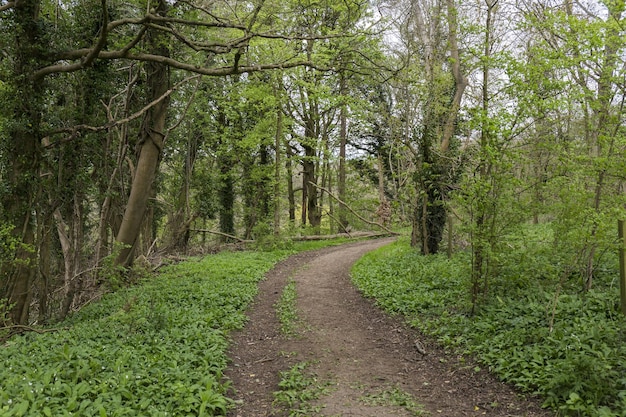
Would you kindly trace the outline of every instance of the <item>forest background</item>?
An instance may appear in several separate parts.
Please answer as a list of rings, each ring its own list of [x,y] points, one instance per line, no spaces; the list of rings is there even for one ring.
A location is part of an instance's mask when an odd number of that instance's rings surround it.
[[[117,288],[133,278],[126,270],[156,256],[211,250],[216,244],[255,240],[266,245],[283,245],[296,236],[342,233],[366,229],[386,231],[410,230],[412,250],[424,254],[466,252],[468,315],[496,296],[498,287],[549,285],[560,291],[588,293],[598,287],[616,289],[617,220],[626,218],[626,146],[623,111],[626,87],[624,1],[395,0],[375,2],[345,0],[301,1],[87,1],[1,0],[0,5],[0,245],[0,327],[51,323],[79,308],[104,289]],[[541,243],[541,256],[522,249]],[[619,310],[619,296],[607,310]],[[517,274],[503,274],[514,263]]]

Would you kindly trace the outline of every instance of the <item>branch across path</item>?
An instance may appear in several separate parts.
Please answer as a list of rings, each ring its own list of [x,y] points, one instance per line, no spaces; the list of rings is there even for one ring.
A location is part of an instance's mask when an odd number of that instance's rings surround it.
[[[525,399],[510,387],[500,382],[467,359],[448,353],[407,326],[399,319],[386,316],[351,285],[349,274],[352,264],[364,254],[392,241],[388,238],[354,243],[296,255],[278,264],[261,284],[259,294],[249,313],[249,322],[245,329],[234,334],[230,357],[232,361],[226,376],[234,383],[232,397],[238,399],[239,406],[231,412],[230,417],[275,417],[289,415],[289,411],[273,405],[273,393],[279,390],[280,373],[299,363],[309,363],[319,385],[325,387],[324,394],[314,403],[319,411],[310,411],[306,416],[416,416],[416,412],[396,400],[410,398],[421,405],[425,415],[453,417],[470,416],[550,416],[549,412],[541,409],[535,399]],[[297,309],[301,320],[299,336],[289,337],[281,334],[275,307],[284,288],[291,280],[295,281],[297,296]]]

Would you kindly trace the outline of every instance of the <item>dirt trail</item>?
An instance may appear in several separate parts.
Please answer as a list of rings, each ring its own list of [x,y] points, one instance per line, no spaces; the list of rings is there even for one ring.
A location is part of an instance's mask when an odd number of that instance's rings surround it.
[[[250,321],[244,330],[233,334],[233,343],[230,353],[233,362],[227,371],[227,377],[233,381],[234,395],[242,404],[229,415],[238,417],[284,416],[289,412],[272,406],[273,392],[278,390],[279,374],[295,364],[307,361],[313,364],[308,372],[314,372],[320,385],[327,386],[327,392],[317,402],[321,411],[307,414],[313,416],[416,416],[408,407],[397,406],[409,395],[422,406],[427,415],[456,416],[548,416],[552,414],[540,408],[537,401],[525,399],[508,386],[500,382],[468,360],[445,352],[395,318],[387,317],[368,300],[364,299],[350,283],[349,272],[352,264],[367,252],[391,242],[388,238],[355,243],[296,255],[277,265],[260,285],[260,293],[249,312]],[[290,278],[295,279],[299,314],[303,322],[299,337],[288,338],[280,333],[274,306]],[[415,340],[426,350],[425,354],[420,353]]]

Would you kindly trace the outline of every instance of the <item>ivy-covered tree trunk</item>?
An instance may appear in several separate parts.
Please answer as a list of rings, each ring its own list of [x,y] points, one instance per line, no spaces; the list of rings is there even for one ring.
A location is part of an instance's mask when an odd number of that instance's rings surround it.
[[[283,114],[282,109],[279,104],[277,107],[277,114],[276,129],[274,145],[275,160],[274,163],[273,210],[273,232],[276,236],[280,235],[281,225],[281,195],[280,197],[281,188],[280,184],[281,180],[281,167],[282,155],[281,157],[282,148],[281,144],[283,140]]]
[[[463,95],[468,82],[462,71],[457,36],[458,25],[457,10],[454,0],[446,0],[440,5],[447,13],[431,17],[430,25],[438,26],[443,23],[438,19],[445,19],[448,27],[447,38],[428,39],[431,35],[425,30],[423,12],[419,4],[414,3],[417,29],[426,52],[427,101],[424,106],[424,115],[420,130],[417,134],[416,166],[417,170],[415,181],[417,197],[414,213],[412,245],[420,245],[422,254],[434,254],[438,252],[447,217],[447,196],[451,187],[458,179],[452,142]],[[445,52],[449,53],[449,58],[445,58]]]
[[[288,140],[285,144],[286,154],[286,159],[285,163],[287,178],[287,191],[288,205],[289,221],[293,224],[295,224],[296,216],[296,203],[294,186],[293,181],[293,165],[292,161],[294,157],[293,149]]]
[[[419,141],[420,156],[417,162],[418,168],[414,180],[417,187],[417,201],[415,205],[414,219],[411,242],[413,246],[419,246],[422,254],[437,254],[447,219],[447,205],[446,201],[449,184],[453,177],[453,171],[445,159],[434,155],[433,145],[437,138],[436,133],[432,127],[434,123],[432,116],[426,118],[425,126]]]
[[[14,262],[9,262],[2,266],[0,281],[0,301],[5,300],[10,307],[9,317],[14,324],[24,324],[28,322],[33,283],[37,269],[36,241],[35,237],[36,221],[34,217],[39,199],[39,179],[41,155],[41,138],[40,127],[43,104],[44,87],[42,79],[33,79],[32,74],[43,59],[44,48],[42,26],[39,21],[40,4],[39,0],[24,0],[15,3],[12,22],[13,38],[13,63],[12,73],[8,80],[7,89],[11,95],[9,99],[12,122],[7,127],[7,140],[5,144],[3,182],[4,189],[0,195],[2,205],[0,214],[4,221],[14,226],[13,237],[20,242],[15,251]]]
[[[318,194],[316,172],[316,165],[315,161],[317,154],[315,147],[314,147],[308,145],[304,146],[305,154],[302,164],[303,168],[302,178],[303,176],[303,206],[305,206],[307,215],[306,219],[312,228],[318,228],[321,223],[321,211],[318,206]]]
[[[344,102],[340,107],[339,122],[339,157],[338,178],[337,187],[339,200],[345,202],[347,201],[346,190],[346,156],[347,134],[347,106]],[[339,231],[346,231],[348,226],[347,211],[340,203],[338,207]],[[340,74],[340,96],[346,96],[347,91],[345,71]]]

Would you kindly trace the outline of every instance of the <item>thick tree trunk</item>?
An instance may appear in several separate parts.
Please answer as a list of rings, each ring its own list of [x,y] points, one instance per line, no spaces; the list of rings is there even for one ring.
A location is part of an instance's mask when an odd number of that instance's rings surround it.
[[[308,220],[309,225],[315,229],[319,227],[321,223],[321,211],[318,204],[317,177],[316,163],[317,159],[317,148],[310,143],[317,143],[319,131],[317,127],[317,110],[312,103],[310,112],[305,123],[305,137],[303,145],[305,153],[302,163],[303,169],[303,209],[306,208],[306,218],[302,221]]]
[[[5,299],[11,307],[9,314],[11,321],[15,324],[26,324],[28,320],[33,281],[36,275],[37,265],[34,213],[38,195],[38,181],[41,150],[39,129],[43,103],[43,85],[41,80],[33,80],[30,76],[37,67],[42,55],[41,34],[42,27],[39,23],[39,12],[40,4],[38,0],[24,0],[15,3],[13,15],[14,41],[13,73],[8,84],[13,91],[12,112],[13,120],[7,130],[9,139],[6,145],[6,176],[2,181],[8,189],[3,195],[1,212],[6,216],[3,220],[15,226],[13,236],[26,246],[20,245],[15,254],[16,262],[7,263],[0,272],[0,300]]]
[[[165,108],[161,115],[154,115],[158,118],[150,120],[152,127],[145,130],[142,134],[142,142],[140,146],[140,153],[135,176],[132,183],[130,195],[117,238],[118,242],[124,245],[117,259],[119,265],[129,266],[132,262],[133,249],[137,241],[146,210],[148,200],[159,163],[163,145],[163,130],[165,122]]]
[[[316,228],[320,226],[321,222],[321,212],[318,206],[318,194],[315,185],[317,186],[315,165],[316,151],[314,147],[305,146],[305,157],[303,161],[303,194],[305,198],[303,202],[306,206],[307,219],[311,227]]]
[[[436,55],[428,46],[430,42],[424,29],[419,33],[427,51],[426,73],[432,84],[429,100],[423,122],[417,161],[418,171],[416,181],[417,191],[416,208],[414,212],[416,217],[413,222],[412,243],[420,242],[422,254],[434,254],[438,252],[447,218],[447,210],[445,200],[451,185],[455,180],[450,164],[453,159],[449,157],[451,140],[452,140],[462,98],[468,82],[461,70],[461,64],[457,38],[458,23],[456,7],[453,0],[446,0],[448,32],[447,46],[450,56],[447,63],[436,61]],[[449,103],[443,103],[440,96],[441,88],[436,82],[435,72],[449,66],[454,80],[453,88],[454,94]],[[421,19],[421,11],[418,10],[417,17]]]
[[[130,194],[120,229],[117,235],[117,241],[123,245],[116,261],[118,265],[129,266],[133,259],[133,249],[137,242],[146,210],[148,200],[151,194],[153,184],[159,164],[164,142],[164,135],[169,99],[164,98],[148,110],[145,115],[138,145],[139,153],[135,175],[133,179]],[[146,66],[148,90],[148,101],[151,102],[163,96],[169,88],[170,80],[169,69],[166,65],[154,62],[147,62]],[[151,31],[148,35],[148,42],[153,53],[162,56],[169,56],[169,49],[166,39]],[[168,7],[166,1],[162,0],[158,2],[157,14],[164,16]]]

